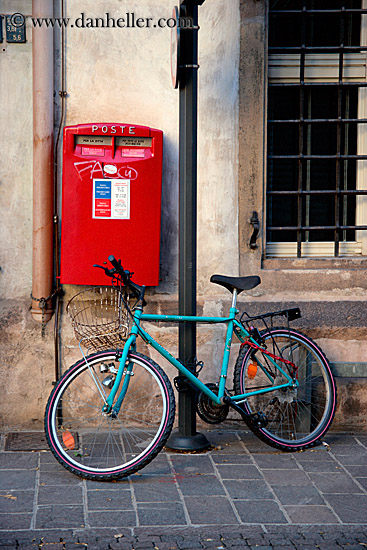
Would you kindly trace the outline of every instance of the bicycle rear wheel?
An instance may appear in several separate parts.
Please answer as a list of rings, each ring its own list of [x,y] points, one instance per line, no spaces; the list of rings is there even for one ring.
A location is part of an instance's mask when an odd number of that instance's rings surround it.
[[[144,467],[157,455],[167,440],[172,428],[175,412],[175,399],[169,379],[160,367],[148,357],[136,352],[129,352],[128,360],[133,366],[126,395],[117,418],[106,416],[102,413],[103,404],[110,390],[101,383],[107,375],[119,367],[115,351],[108,350],[91,355],[73,365],[58,382],[51,394],[45,412],[45,430],[49,446],[56,459],[67,469],[84,478],[104,481],[125,477]]]
[[[336,387],[327,359],[319,347],[308,337],[294,330],[285,328],[275,328],[261,332],[267,351],[295,364],[295,377],[300,385],[296,388],[284,388],[248,397],[242,405],[248,414],[263,412],[269,421],[265,428],[253,429],[250,422],[248,425],[258,437],[271,446],[288,451],[293,451],[314,446],[329,428],[334,416],[336,404]],[[234,385],[236,394],[272,388],[287,383],[285,376],[272,364],[264,353],[245,345],[240,351],[235,367],[234,376]],[[282,370],[289,373],[286,363],[275,360]]]

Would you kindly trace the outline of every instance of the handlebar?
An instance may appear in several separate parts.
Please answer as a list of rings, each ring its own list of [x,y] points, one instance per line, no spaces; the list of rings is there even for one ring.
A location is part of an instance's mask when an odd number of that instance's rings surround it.
[[[124,285],[130,289],[137,299],[142,301],[143,305],[147,305],[144,299],[145,286],[140,286],[132,282],[131,278],[134,273],[124,269],[121,264],[121,260],[117,260],[112,254],[107,258],[113,267],[112,269],[95,264],[94,263],[93,267],[97,267],[103,269],[106,275],[112,278],[120,278]]]
[[[130,277],[130,272],[125,272],[121,264],[121,260],[118,261],[113,255],[108,256],[108,260],[114,268],[116,272],[117,273],[121,276],[122,282],[126,285],[128,284]]]

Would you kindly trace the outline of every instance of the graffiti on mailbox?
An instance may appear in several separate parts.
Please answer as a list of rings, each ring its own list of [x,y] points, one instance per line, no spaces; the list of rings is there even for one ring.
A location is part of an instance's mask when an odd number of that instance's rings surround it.
[[[81,161],[73,163],[81,181],[86,180],[92,180],[95,178],[105,178],[106,175],[111,174],[111,170],[112,164],[108,164],[109,171],[105,171],[103,166],[100,161]],[[132,181],[137,179],[138,175],[137,170],[127,165],[124,165],[120,167],[116,166],[116,171],[115,178],[124,179],[128,179]]]

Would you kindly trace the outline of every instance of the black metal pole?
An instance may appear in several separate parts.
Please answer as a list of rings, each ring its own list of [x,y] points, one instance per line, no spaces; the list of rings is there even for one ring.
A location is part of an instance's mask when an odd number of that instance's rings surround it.
[[[180,102],[179,107],[179,315],[196,315],[196,287],[197,225],[197,139],[198,43],[198,4],[202,4],[203,0],[188,0],[180,5],[180,18],[191,21],[190,28],[181,29],[180,63],[181,67],[179,93]],[[187,451],[194,450],[203,450],[209,447],[209,443],[206,437],[196,431],[196,396],[194,390],[188,386],[178,394],[178,431],[173,433],[167,444],[170,448]],[[194,360],[196,353],[196,323],[179,323],[179,359],[189,368],[191,363],[195,371]]]

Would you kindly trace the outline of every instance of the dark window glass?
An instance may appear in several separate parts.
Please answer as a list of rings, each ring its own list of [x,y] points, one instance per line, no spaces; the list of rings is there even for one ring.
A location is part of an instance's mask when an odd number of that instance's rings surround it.
[[[342,1],[334,0],[294,1],[274,1],[270,3],[269,47],[300,47],[303,40],[306,47],[337,47],[342,43],[346,46],[358,46],[360,42],[360,14],[337,11],[343,9],[361,9],[361,2],[357,0]],[[323,10],[333,10],[327,14]],[[282,9],[286,13],[279,13]],[[287,14],[287,10],[294,12]],[[305,5],[306,11],[302,10]]]

